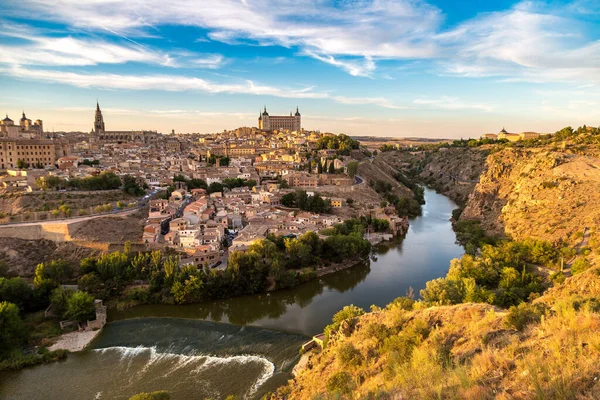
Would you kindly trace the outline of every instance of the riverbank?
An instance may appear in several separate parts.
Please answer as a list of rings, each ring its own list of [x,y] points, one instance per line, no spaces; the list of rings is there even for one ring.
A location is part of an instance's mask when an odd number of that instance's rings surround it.
[[[86,331],[81,331],[72,332],[61,335],[55,343],[49,347],[50,351],[62,350],[66,350],[70,352],[77,352],[82,350],[87,347],[92,340],[96,338],[101,331],[101,329],[96,330]]]
[[[427,281],[445,276],[450,260],[461,256],[465,250],[455,243],[456,237],[449,220],[456,203],[426,188],[423,215],[410,220],[410,228],[404,238],[373,247],[369,263],[346,262],[336,273],[332,265],[322,271],[324,275],[292,288],[257,294],[183,305],[149,304],[109,312],[111,321],[91,345],[103,351],[85,351],[72,354],[68,361],[8,374],[0,374],[0,397],[18,400],[33,400],[47,398],[94,398],[100,391],[103,398],[124,398],[126,387],[136,392],[150,391],[157,385],[178,399],[187,400],[209,397],[218,398],[214,393],[219,392],[222,396],[237,393],[242,397],[269,368],[268,363],[252,358],[226,360],[233,354],[262,356],[276,366],[276,374],[259,389],[258,395],[275,390],[291,378],[288,374],[297,363],[299,370],[306,361],[299,361],[298,349],[331,322],[332,316],[346,305],[353,304],[366,310],[372,305],[384,306],[411,289],[415,293],[424,288]],[[30,383],[36,381],[50,382],[43,396]],[[207,354],[218,357],[209,363],[197,354]],[[189,355],[193,349],[193,356],[184,358],[178,355]],[[210,385],[211,393],[207,393],[205,385]],[[299,379],[311,369],[305,369]],[[201,364],[205,369],[196,371]]]

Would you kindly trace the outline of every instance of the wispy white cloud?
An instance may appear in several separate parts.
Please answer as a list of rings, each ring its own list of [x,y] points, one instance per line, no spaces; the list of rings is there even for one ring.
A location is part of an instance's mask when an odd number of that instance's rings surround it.
[[[371,77],[376,68],[376,66],[371,56],[367,56],[359,60],[345,60],[328,55],[323,55],[317,54],[311,51],[306,51],[302,54],[305,54],[320,61],[340,68],[353,76],[366,77]]]
[[[401,109],[406,107],[399,106],[387,99],[380,97],[351,97],[336,95],[326,92],[318,92],[310,88],[303,88],[297,89],[264,85],[248,80],[232,83],[218,83],[198,78],[173,75],[129,75],[98,73],[92,74],[27,68],[16,66],[9,68],[0,69],[0,73],[23,79],[65,84],[85,88],[141,90],[184,91],[197,91],[216,94],[220,93],[262,95],[284,98],[307,99],[328,99],[342,104],[363,105],[368,104],[393,109]]]
[[[436,38],[443,47],[449,49],[452,54],[440,60],[440,65],[444,74],[472,77],[498,77],[506,81],[549,82],[600,82],[600,42],[587,39],[572,15],[567,12],[571,9],[567,6],[552,8],[538,2],[524,2],[507,11],[485,14],[467,22],[450,31],[439,34]]]
[[[256,116],[256,114],[235,112],[208,112],[200,110],[180,109],[152,109],[148,110],[130,109],[103,107],[102,110],[105,115],[119,115],[136,116],[159,117],[164,117],[164,116],[181,118],[190,117],[194,118],[198,117],[209,118],[225,118],[246,119],[251,118]],[[79,113],[90,114],[90,107],[58,107],[53,110],[60,112]]]
[[[160,65],[167,67],[189,67],[214,69],[222,66],[226,61],[222,55],[214,54],[198,54],[187,51],[164,52],[152,49],[135,41],[125,38],[131,43],[125,44],[114,43],[96,38],[77,38],[70,36],[59,36],[35,29],[29,30],[23,25],[12,25],[1,23],[0,36],[22,39],[27,43],[11,44],[0,44],[0,63],[18,65],[71,66],[92,66],[102,64],[121,64],[131,62]]]
[[[414,104],[434,109],[457,110],[463,110],[467,109],[484,111],[489,112],[493,110],[492,106],[484,104],[477,104],[465,102],[459,98],[455,97],[443,96],[444,97],[432,99],[428,98],[420,98],[414,100]]]
[[[276,44],[287,47],[295,46],[310,56],[339,67],[356,76],[367,76],[374,68],[374,59],[428,58],[437,55],[437,45],[427,37],[434,33],[442,18],[440,10],[423,1],[405,0],[357,0],[350,2],[332,2],[324,0],[309,0],[301,2],[289,0],[257,0],[241,2],[234,0],[204,0],[200,8],[195,0],[170,1],[154,0],[112,0],[109,5],[100,1],[56,0],[51,3],[28,0],[23,1],[7,0],[16,17],[30,18],[33,12],[38,18],[65,23],[78,29],[102,31],[110,30],[128,38],[132,36],[145,36],[148,26],[160,29],[160,25],[172,25],[197,26],[208,30],[208,37],[212,40],[234,43]],[[345,60],[344,57],[363,58],[362,62]]]

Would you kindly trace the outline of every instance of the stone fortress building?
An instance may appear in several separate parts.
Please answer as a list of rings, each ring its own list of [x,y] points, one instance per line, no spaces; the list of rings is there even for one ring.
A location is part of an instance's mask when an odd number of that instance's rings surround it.
[[[158,133],[155,131],[147,131],[143,130],[137,131],[106,131],[101,110],[97,101],[97,106],[95,112],[94,125],[91,132],[90,143],[91,145],[95,145],[112,142],[117,143],[133,143],[145,145],[149,145],[155,143],[158,138]]]
[[[264,131],[285,130],[301,132],[301,115],[299,112],[297,107],[294,116],[291,111],[289,116],[273,116],[269,115],[267,111],[265,105],[263,113],[259,114],[258,121],[258,128]]]

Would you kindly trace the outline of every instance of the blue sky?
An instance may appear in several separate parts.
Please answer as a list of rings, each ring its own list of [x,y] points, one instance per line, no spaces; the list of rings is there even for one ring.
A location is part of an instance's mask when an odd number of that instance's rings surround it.
[[[212,132],[243,126],[255,126],[259,110],[266,104],[271,114],[285,114],[299,106],[305,128],[357,135],[447,137],[474,137],[506,127],[510,131],[555,131],[567,125],[600,125],[600,0],[555,1],[411,0],[218,0],[214,1],[104,0],[4,0],[0,26],[0,110],[16,120],[23,108],[31,119],[42,118],[46,129],[90,131],[96,98],[101,102],[107,129],[154,129],[164,132]]]

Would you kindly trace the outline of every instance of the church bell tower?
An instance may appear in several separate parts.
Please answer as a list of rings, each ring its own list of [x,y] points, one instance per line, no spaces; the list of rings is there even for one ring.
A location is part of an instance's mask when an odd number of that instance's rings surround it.
[[[96,133],[103,132],[105,131],[105,127],[101,111],[98,103],[97,101],[97,105],[95,113],[94,132]]]

